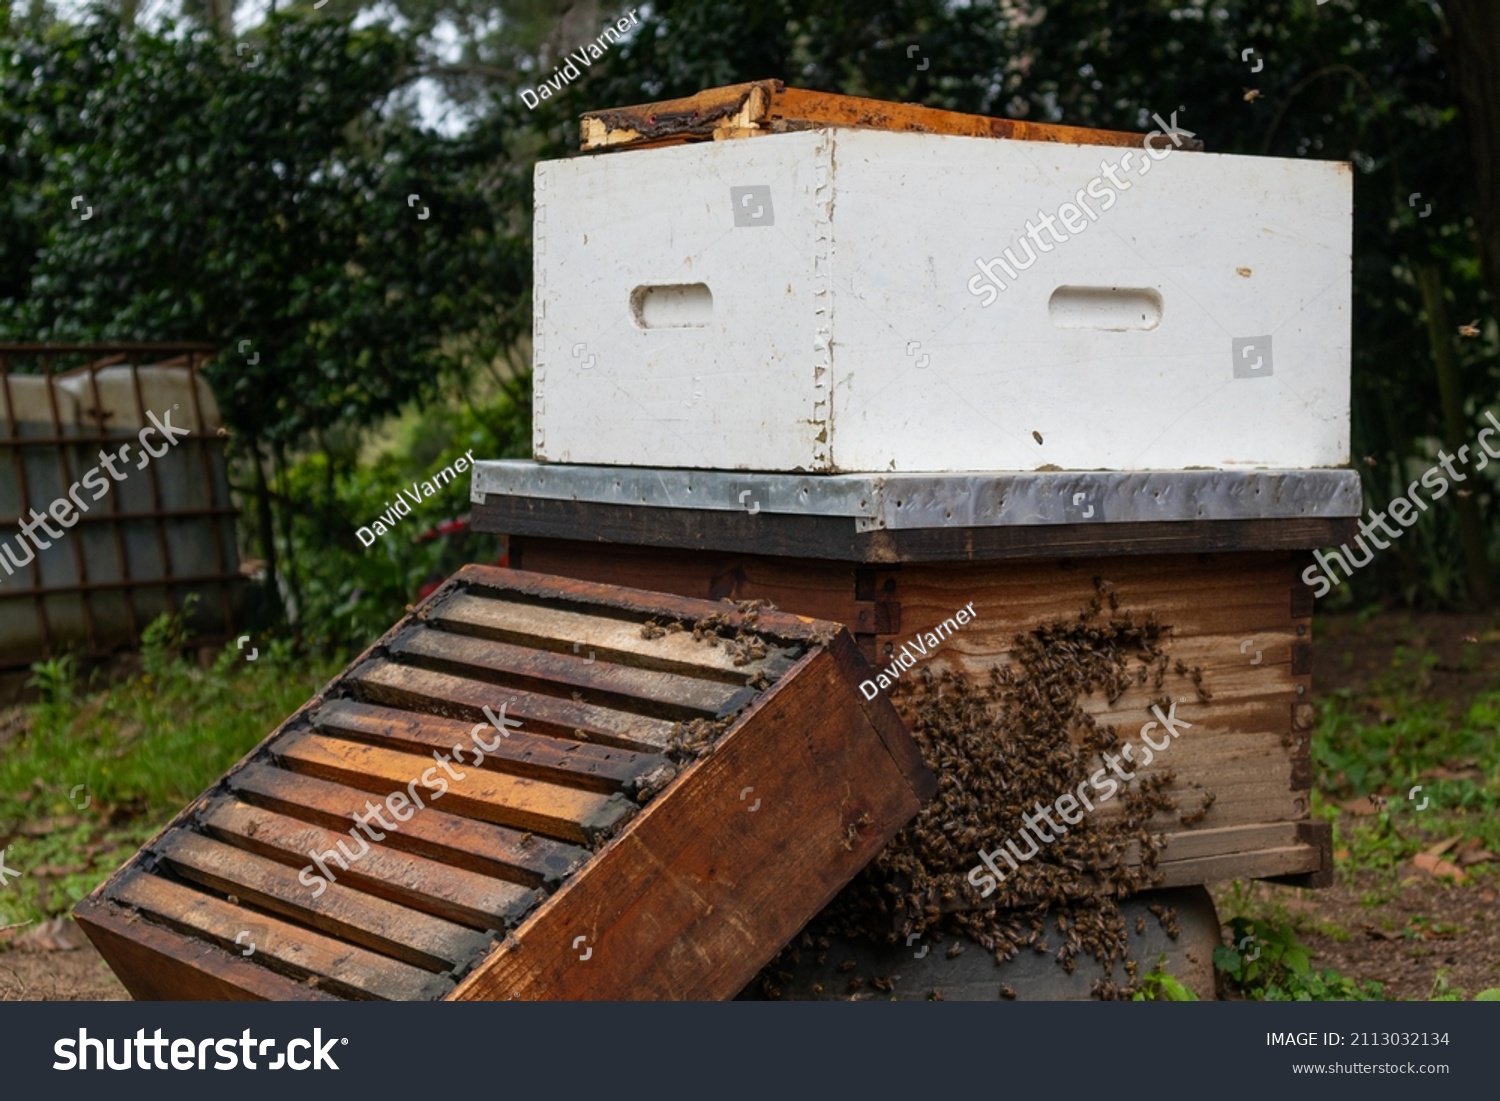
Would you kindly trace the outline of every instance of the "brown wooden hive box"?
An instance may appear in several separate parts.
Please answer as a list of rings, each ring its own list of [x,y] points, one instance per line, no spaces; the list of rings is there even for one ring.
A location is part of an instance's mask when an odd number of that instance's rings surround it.
[[[509,461],[480,464],[476,481],[475,527],[509,534],[512,565],[600,583],[638,586],[706,599],[766,599],[781,609],[844,624],[872,665],[885,667],[906,643],[972,602],[974,619],[919,658],[918,668],[962,672],[977,680],[1010,663],[1017,635],[1078,615],[1095,595],[1095,578],[1107,583],[1124,609],[1170,628],[1165,648],[1173,664],[1198,669],[1210,699],[1196,699],[1186,677],[1174,678],[1189,697],[1179,713],[1194,728],[1139,773],[1148,777],[1168,772],[1179,811],[1155,816],[1149,830],[1165,842],[1155,864],[1161,886],[1204,884],[1240,877],[1273,879],[1303,886],[1327,886],[1332,874],[1330,826],[1311,818],[1311,667],[1312,591],[1299,575],[1312,561],[1306,549],[1346,541],[1354,523],[1331,506],[1299,505],[1306,515],[1178,522],[1071,522],[861,529],[852,518],[816,514],[784,485],[804,485],[790,475],[692,473],[692,498],[669,475],[616,470],[603,479],[589,469]],[[1098,695],[1080,701],[1087,711],[1131,740],[1150,718],[1151,692],[1131,690],[1111,705]],[[731,488],[754,487],[759,511],[714,508],[719,480]],[[640,488],[654,477],[665,478],[676,505],[666,505]],[[978,892],[963,891],[942,908],[982,906]],[[1119,814],[1117,803],[1100,807],[1100,820]],[[1055,475],[1127,480],[1137,475]],[[610,488],[622,478],[635,500]],[[1193,815],[1209,792],[1212,805]]]
[[[889,702],[864,700],[856,686],[872,672],[840,625],[769,611],[468,565],[401,621],[175,819],[76,909],[77,920],[137,999],[499,1000],[506,999],[731,998],[918,810],[936,784]]]

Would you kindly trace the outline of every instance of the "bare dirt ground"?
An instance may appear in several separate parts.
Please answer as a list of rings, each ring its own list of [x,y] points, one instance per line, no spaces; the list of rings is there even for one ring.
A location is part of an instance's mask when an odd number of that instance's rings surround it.
[[[82,932],[70,918],[58,917],[41,923],[7,927],[0,931],[0,1001],[128,1000],[129,995]]]
[[[1347,941],[1329,934],[1303,929],[1298,936],[1312,951],[1313,967],[1334,970],[1347,977],[1380,982],[1388,999],[1424,1000],[1445,989],[1465,992],[1469,998],[1481,990],[1500,987],[1500,920],[1496,903],[1500,877],[1493,870],[1462,886],[1452,886],[1412,868],[1396,898],[1367,907],[1360,897],[1378,879],[1373,873],[1357,873],[1352,881],[1319,891],[1304,891],[1258,882],[1252,889],[1257,899],[1281,903],[1293,916],[1343,931]],[[1225,889],[1214,890],[1222,918],[1228,915]]]
[[[87,944],[75,950],[12,950],[0,954],[0,1001],[101,1001],[128,1000],[128,994],[93,947]]]

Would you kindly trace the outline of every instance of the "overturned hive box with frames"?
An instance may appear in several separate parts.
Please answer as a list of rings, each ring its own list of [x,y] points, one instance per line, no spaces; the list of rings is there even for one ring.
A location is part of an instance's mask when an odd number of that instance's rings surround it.
[[[76,909],[77,920],[137,998],[427,1000],[729,998],[915,814],[935,782],[889,703],[862,700],[856,686],[872,673],[842,627],[796,616],[471,565],[448,581],[181,814]]]

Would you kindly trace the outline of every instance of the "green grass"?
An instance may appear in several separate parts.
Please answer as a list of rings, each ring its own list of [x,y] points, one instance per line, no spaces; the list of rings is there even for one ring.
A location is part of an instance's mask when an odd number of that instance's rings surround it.
[[[1132,1000],[1137,1001],[1199,1001],[1194,992],[1165,970],[1166,958],[1164,953],[1158,960],[1156,967],[1142,976]]]
[[[1319,787],[1325,794],[1343,798],[1364,796],[1382,790],[1394,793],[1392,799],[1406,802],[1411,787],[1420,783],[1432,806],[1474,811],[1489,819],[1500,805],[1500,744],[1495,737],[1500,725],[1500,687],[1477,694],[1467,709],[1457,713],[1447,701],[1426,698],[1430,670],[1439,661],[1433,653],[1418,654],[1398,646],[1390,669],[1375,679],[1356,699],[1347,688],[1324,697],[1312,753],[1320,771]],[[1433,776],[1439,772],[1464,775]]]
[[[1299,941],[1288,923],[1240,916],[1227,922],[1232,945],[1216,947],[1213,956],[1214,966],[1228,987],[1247,999],[1270,1001],[1383,1000],[1383,987],[1378,983],[1350,979],[1331,969],[1316,969],[1311,966],[1309,950]]]
[[[1324,699],[1311,753],[1318,769],[1313,812],[1336,823],[1336,846],[1350,850],[1348,868],[1391,870],[1429,845],[1433,836],[1475,838],[1489,851],[1500,849],[1500,687],[1478,693],[1464,709],[1427,696],[1429,674],[1437,656],[1398,647],[1389,668],[1356,697],[1345,689]],[[1333,801],[1367,800],[1378,792],[1386,798],[1378,813],[1350,820],[1343,818]]]
[[[294,660],[288,646],[263,645],[254,664],[227,648],[207,670],[181,657],[182,634],[176,621],[163,618],[147,629],[139,674],[108,686],[80,692],[68,658],[36,666],[34,679],[44,698],[28,708],[26,732],[0,748],[0,839],[6,866],[22,874],[0,892],[0,926],[65,913],[157,830],[314,693],[343,663],[334,659],[311,663]]]

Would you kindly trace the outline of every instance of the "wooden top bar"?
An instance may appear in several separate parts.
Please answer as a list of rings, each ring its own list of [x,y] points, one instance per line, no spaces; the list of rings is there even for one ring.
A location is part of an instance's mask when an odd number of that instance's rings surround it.
[[[593,152],[622,148],[650,148],[708,140],[723,140],[830,127],[839,127],[1085,145],[1138,146],[1149,140],[1141,134],[989,117],[908,104],[787,87],[781,80],[769,79],[706,90],[686,98],[586,112],[581,118],[582,150]],[[1189,138],[1180,147],[1201,152],[1202,142]],[[1164,135],[1149,139],[1152,146],[1168,142]]]

